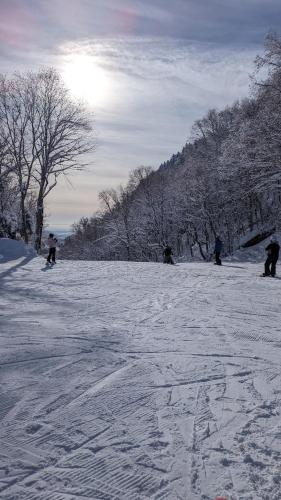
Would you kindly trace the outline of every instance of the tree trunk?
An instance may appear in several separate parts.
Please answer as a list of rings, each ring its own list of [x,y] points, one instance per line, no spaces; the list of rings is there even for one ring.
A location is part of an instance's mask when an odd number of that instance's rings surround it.
[[[253,212],[253,202],[252,195],[250,195],[249,198],[249,227],[250,231],[252,231],[254,227]]]
[[[202,246],[199,240],[197,231],[194,227],[194,237],[195,241],[198,245],[200,253],[204,261],[205,259],[206,261],[206,257],[203,251]]]
[[[130,261],[131,261],[131,257],[130,246],[128,245],[126,246],[127,254],[127,260]]]
[[[206,260],[206,257],[203,251],[201,243],[197,240],[197,242],[201,256],[202,256],[203,260]]]
[[[35,240],[35,248],[38,253],[40,252],[41,248],[42,233],[43,229],[44,212],[44,208],[43,204],[44,200],[42,190],[40,189],[38,196],[37,202],[36,219]]]
[[[25,243],[28,243],[27,224],[26,220],[25,203],[25,197],[22,193],[21,196],[21,222],[22,226],[21,229],[21,233],[24,239]]]

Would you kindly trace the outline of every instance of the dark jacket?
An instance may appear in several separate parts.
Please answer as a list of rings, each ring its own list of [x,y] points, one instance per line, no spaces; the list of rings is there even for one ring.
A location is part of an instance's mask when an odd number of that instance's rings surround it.
[[[268,254],[268,256],[274,260],[278,260],[279,256],[279,251],[280,247],[278,243],[276,242],[271,242],[266,248],[266,250]]]
[[[173,254],[172,249],[171,247],[167,246],[164,250],[163,254],[167,257],[172,255]]]
[[[221,238],[216,238],[215,243],[214,253],[215,252],[221,252],[223,247],[223,244],[221,240],[219,239]]]

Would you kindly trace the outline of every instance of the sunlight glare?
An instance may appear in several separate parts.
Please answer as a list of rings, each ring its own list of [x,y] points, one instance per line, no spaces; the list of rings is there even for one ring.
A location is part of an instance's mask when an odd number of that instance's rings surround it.
[[[63,78],[67,87],[74,96],[78,98],[87,101],[92,107],[102,106],[108,102],[111,92],[110,80],[106,73],[98,64],[92,56],[80,54],[72,54],[67,59],[63,68],[62,73]]]

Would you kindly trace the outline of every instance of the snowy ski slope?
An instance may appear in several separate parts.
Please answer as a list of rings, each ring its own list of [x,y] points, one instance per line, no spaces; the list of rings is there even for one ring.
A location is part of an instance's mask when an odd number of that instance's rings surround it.
[[[0,346],[1,350],[0,371],[1,390],[0,405],[0,497],[4,500],[66,500],[83,499],[106,500],[213,500],[216,495],[225,495],[230,500],[281,500],[281,379],[280,370],[281,348],[281,280],[258,277],[263,267],[259,264],[228,262],[220,268],[209,263],[182,264],[174,267],[151,263],[61,261],[52,268],[46,268],[42,259],[28,257],[2,264],[0,272]]]

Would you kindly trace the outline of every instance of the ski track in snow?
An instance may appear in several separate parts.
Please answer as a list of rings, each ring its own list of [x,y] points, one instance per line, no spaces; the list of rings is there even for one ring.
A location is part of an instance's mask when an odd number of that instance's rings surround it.
[[[108,500],[213,500],[216,495],[225,495],[230,500],[281,500],[281,425],[280,412],[281,390],[280,358],[281,340],[280,280],[258,278],[261,266],[243,263],[243,267],[235,269],[228,263],[220,268],[204,263],[182,264],[176,267],[150,263],[60,261],[54,268],[45,268],[41,258],[2,264],[0,275],[1,310],[0,407],[0,497],[4,500],[60,500],[83,499]]]

